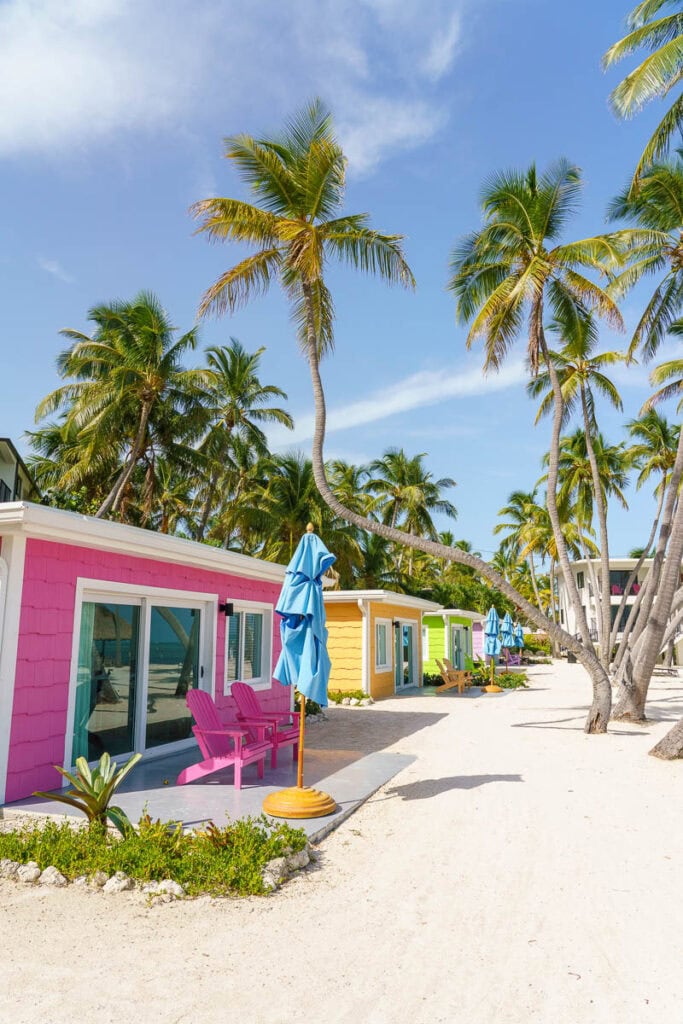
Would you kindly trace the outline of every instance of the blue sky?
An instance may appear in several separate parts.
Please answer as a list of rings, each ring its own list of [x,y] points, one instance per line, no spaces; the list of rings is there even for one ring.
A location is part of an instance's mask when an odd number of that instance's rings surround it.
[[[240,183],[222,156],[222,137],[242,131],[267,135],[316,94],[331,106],[349,161],[348,212],[368,211],[381,230],[402,233],[418,286],[412,295],[341,269],[328,275],[337,308],[336,351],[323,367],[330,414],[327,454],[365,462],[392,446],[425,453],[432,473],[458,481],[450,496],[460,511],[452,530],[489,554],[497,511],[515,487],[530,488],[539,475],[548,427],[533,428],[535,409],[524,393],[523,341],[499,376],[481,376],[482,351],[465,352],[465,331],[455,323],[454,302],[445,290],[449,252],[459,236],[479,225],[478,194],[483,179],[500,169],[567,156],[582,167],[586,181],[584,206],[569,229],[575,238],[603,230],[605,203],[627,178],[659,111],[646,111],[632,122],[618,123],[607,108],[608,91],[622,75],[601,73],[600,56],[621,33],[631,0],[574,0],[570,6],[542,0],[252,0],[0,0],[0,253],[2,368],[0,435],[12,436],[24,453],[36,403],[59,383],[53,361],[63,346],[59,328],[87,329],[87,308],[146,289],[156,291],[180,329],[191,327],[202,290],[243,254],[233,246],[212,247],[192,234],[189,203],[213,194],[243,196]],[[297,423],[294,440],[308,450],[312,405],[305,362],[297,350],[285,302],[276,291],[237,315],[202,325],[202,345],[221,344],[234,335],[250,350],[265,344],[262,380],[284,387]],[[647,536],[653,507],[651,496],[630,490],[631,511],[611,514],[612,553],[622,554]],[[644,367],[616,373],[624,400],[624,414],[600,413],[606,435],[614,442],[649,392]],[[632,325],[646,291],[628,297],[623,314]],[[605,335],[604,347],[619,347],[620,339]]]

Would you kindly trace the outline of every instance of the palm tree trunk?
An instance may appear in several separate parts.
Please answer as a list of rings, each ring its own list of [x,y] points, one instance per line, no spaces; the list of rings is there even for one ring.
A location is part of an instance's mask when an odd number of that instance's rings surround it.
[[[535,572],[535,568],[533,560],[533,555],[529,554],[527,557],[527,563],[529,567],[531,583],[536,602],[538,607],[541,612],[545,612],[541,599]]]
[[[126,486],[133,472],[139,458],[143,450],[149,417],[152,407],[152,402],[144,402],[142,406],[140,421],[136,437],[128,457],[120,474],[111,490],[96,513],[96,518],[101,518],[111,510],[115,511],[123,495]]]
[[[600,641],[600,659],[606,672],[609,672],[611,650],[609,646],[609,640],[611,628],[611,597],[606,503],[591,434],[592,425],[586,398],[585,386],[581,384],[580,389],[587,453],[591,470],[599,525],[601,570],[600,607],[601,634]]]
[[[650,550],[655,537],[661,514],[666,490],[666,473],[662,480],[656,513],[649,537],[641,555],[629,576],[616,615],[610,638],[610,650],[615,649],[620,622],[625,610],[628,596],[642,566]],[[626,643],[632,625],[630,616],[622,631],[622,644]],[[619,649],[614,664],[614,671],[617,671],[621,661]]]
[[[671,475],[663,512],[656,553],[652,568],[646,582],[646,596],[639,614],[638,626],[634,633],[634,640],[640,640],[629,678],[624,680],[624,694],[615,711],[615,716],[623,720],[641,722],[645,720],[645,707],[650,680],[659,654],[676,592],[680,584],[680,569],[683,552],[683,503],[679,496],[680,483],[683,476],[683,431],[680,432],[676,459]]]
[[[519,607],[526,617],[573,653],[588,672],[593,683],[594,701],[596,692],[607,690],[607,707],[602,699],[597,709],[591,708],[586,724],[586,732],[603,733],[607,731],[611,693],[609,679],[593,651],[548,619],[487,563],[471,553],[416,536],[410,536],[404,532],[369,519],[351,511],[341,504],[327,481],[323,452],[326,423],[326,407],[320,372],[314,313],[310,288],[304,283],[303,289],[307,307],[307,350],[315,408],[315,423],[312,451],[313,472],[317,487],[323,499],[336,515],[361,529],[378,535],[393,543],[414,548],[439,559],[448,558],[459,564],[468,566],[487,579]]]
[[[208,490],[206,499],[203,506],[199,525],[195,539],[198,541],[203,541],[204,536],[213,503],[218,480],[218,470],[214,470],[210,477]]]

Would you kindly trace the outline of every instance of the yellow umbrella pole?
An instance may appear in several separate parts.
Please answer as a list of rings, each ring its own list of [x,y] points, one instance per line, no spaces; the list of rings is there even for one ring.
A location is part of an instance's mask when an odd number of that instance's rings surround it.
[[[303,785],[304,742],[306,697],[301,693],[297,777],[297,786],[283,789],[275,792],[266,797],[263,803],[263,812],[275,817],[299,819],[321,817],[335,812],[337,808],[335,800],[328,794],[316,789]]]
[[[483,687],[484,692],[489,693],[498,693],[502,692],[502,688],[495,683],[495,656],[491,656],[490,666],[491,670],[491,679],[489,685]]]

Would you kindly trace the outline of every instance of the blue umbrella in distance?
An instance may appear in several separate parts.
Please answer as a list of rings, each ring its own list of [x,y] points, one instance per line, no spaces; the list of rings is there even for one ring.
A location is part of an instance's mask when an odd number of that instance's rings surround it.
[[[484,648],[484,654],[490,658],[491,672],[491,682],[486,689],[490,692],[499,692],[499,688],[494,685],[495,660],[501,649],[501,643],[498,636],[500,622],[498,614],[495,608],[492,605],[487,615],[484,626],[485,639]]]
[[[506,612],[501,625],[501,646],[505,649],[506,669],[508,665],[508,653],[511,648],[515,646],[514,625],[510,613]]]

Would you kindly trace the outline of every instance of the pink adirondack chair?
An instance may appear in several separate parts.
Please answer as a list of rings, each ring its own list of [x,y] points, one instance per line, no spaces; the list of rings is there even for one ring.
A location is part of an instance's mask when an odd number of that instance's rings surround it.
[[[293,760],[297,761],[298,753],[300,712],[284,712],[264,711],[252,687],[243,682],[234,682],[231,687],[231,696],[235,699],[238,720],[248,727],[268,726],[272,729],[271,736],[272,743],[271,760],[271,767],[276,768],[279,748],[292,744],[293,748]],[[283,719],[292,719],[293,725],[283,724]]]
[[[236,789],[241,789],[242,767],[257,761],[258,778],[263,778],[266,754],[272,747],[272,739],[268,734],[271,727],[266,724],[252,727],[255,739],[247,742],[250,730],[237,726],[233,728],[222,723],[213,699],[207,692],[192,688],[187,694],[186,701],[196,723],[192,728],[197,740],[204,759],[200,762],[184,769],[177,778],[177,785],[186,784],[229,766],[234,765],[234,784]]]

